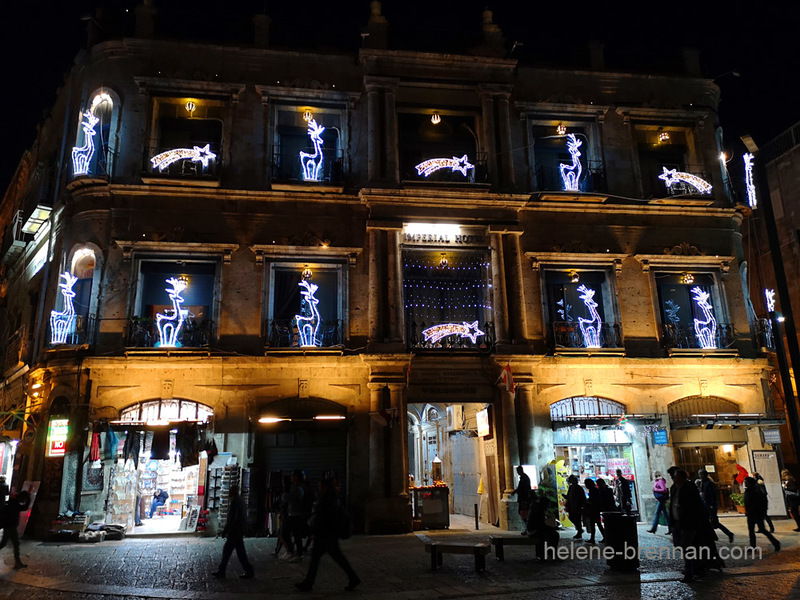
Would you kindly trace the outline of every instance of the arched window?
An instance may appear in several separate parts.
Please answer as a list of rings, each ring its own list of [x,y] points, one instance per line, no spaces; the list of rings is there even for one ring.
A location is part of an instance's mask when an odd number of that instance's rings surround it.
[[[550,406],[551,421],[568,421],[578,417],[585,417],[610,416],[623,415],[625,412],[625,406],[618,402],[604,398],[594,397],[574,397],[561,400],[554,403]]]
[[[710,396],[706,397],[696,396],[682,399],[669,404],[667,408],[670,421],[677,421],[688,420],[693,417],[699,415],[729,415],[738,414],[740,410],[739,406],[733,402],[722,398]]]
[[[160,399],[147,401],[135,404],[124,409],[120,413],[120,420],[134,422],[159,422],[194,421],[207,422],[213,414],[213,409],[207,406],[194,401],[174,399]]]
[[[73,301],[76,317],[76,330],[80,331],[85,329],[90,314],[94,273],[96,263],[94,251],[92,249],[83,247],[77,250],[74,254],[72,260],[71,272],[78,279],[73,287],[75,294]]]
[[[115,148],[112,140],[116,137],[117,123],[119,107],[108,90],[101,90],[93,95],[88,107],[80,112],[75,145],[72,150],[73,176],[108,176],[111,172],[111,164]]]

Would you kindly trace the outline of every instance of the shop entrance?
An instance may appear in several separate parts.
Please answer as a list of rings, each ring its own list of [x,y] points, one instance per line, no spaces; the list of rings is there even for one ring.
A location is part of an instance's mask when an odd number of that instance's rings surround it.
[[[699,479],[698,471],[703,468],[709,473],[709,477],[715,482],[718,493],[717,504],[720,512],[737,512],[736,506],[731,499],[731,492],[743,493],[743,485],[733,482],[738,473],[735,446],[731,444],[718,446],[675,447],[675,464],[680,465],[689,475],[690,482]]]
[[[499,490],[491,491],[496,487],[494,445],[487,451],[483,438],[478,435],[477,413],[482,412],[485,405],[481,403],[456,404],[448,403],[409,403],[408,408],[409,485],[419,490],[411,498],[423,497],[428,488],[440,488],[435,494],[440,497],[447,496],[447,503],[441,508],[453,514],[473,516],[477,504],[483,522],[495,522],[497,518],[497,501]],[[413,506],[415,518],[423,514],[420,506]],[[487,500],[485,507],[480,488],[486,491]]]

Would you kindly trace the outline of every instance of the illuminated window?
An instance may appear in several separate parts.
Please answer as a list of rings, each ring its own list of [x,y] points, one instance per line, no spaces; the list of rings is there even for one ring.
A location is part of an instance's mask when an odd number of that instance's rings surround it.
[[[725,348],[733,342],[733,331],[731,326],[725,322],[718,296],[718,291],[714,275],[707,273],[699,273],[692,271],[693,280],[688,284],[683,273],[655,273],[655,279],[657,287],[662,329],[662,341],[668,348],[697,348],[706,349]]]
[[[280,182],[297,182],[327,184],[339,183],[343,180],[344,162],[342,133],[343,111],[332,109],[281,106],[276,111],[276,121],[273,154],[273,180]]]
[[[115,95],[108,90],[97,90],[80,112],[75,143],[71,151],[73,176],[106,176],[110,174],[115,150],[113,142],[116,138],[118,126],[119,108],[114,101]]]

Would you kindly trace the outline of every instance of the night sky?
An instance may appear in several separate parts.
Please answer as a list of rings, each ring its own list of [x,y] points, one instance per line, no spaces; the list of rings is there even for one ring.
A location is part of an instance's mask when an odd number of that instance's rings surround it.
[[[481,11],[487,7],[494,11],[494,19],[505,35],[508,47],[520,41],[512,56],[527,64],[582,68],[588,67],[587,41],[598,40],[606,43],[607,65],[614,70],[669,73],[680,69],[680,47],[691,46],[700,50],[704,76],[717,77],[723,96],[720,112],[728,152],[742,153],[739,135],[749,131],[761,146],[800,119],[796,77],[800,71],[800,53],[796,50],[800,5],[787,8],[787,3],[731,1],[683,1],[671,3],[615,2],[556,2],[469,0],[458,1],[385,0],[382,7],[390,28],[390,49],[462,52],[481,41]],[[36,125],[41,122],[74,58],[86,42],[86,24],[82,17],[92,15],[101,3],[97,0],[8,1],[0,13],[0,35],[7,78],[3,99],[5,143],[0,150],[0,189],[5,190],[24,150],[34,143]],[[156,0],[163,37],[203,39],[234,43],[251,39],[250,18],[255,11],[263,10],[272,18],[272,45],[356,51],[362,41],[359,34],[369,15],[369,0],[308,0],[284,2],[248,0]],[[132,34],[134,0],[113,0],[105,3],[108,35]]]

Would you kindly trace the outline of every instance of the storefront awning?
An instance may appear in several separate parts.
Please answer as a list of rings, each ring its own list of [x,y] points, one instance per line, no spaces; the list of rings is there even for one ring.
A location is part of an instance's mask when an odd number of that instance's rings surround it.
[[[627,414],[627,415],[564,415],[552,421],[552,428],[554,431],[558,429],[580,427],[618,428],[620,419],[625,416],[628,422],[634,425],[645,425],[660,424],[662,421],[662,415],[654,414]]]
[[[709,413],[707,414],[693,414],[684,419],[670,420],[670,428],[674,430],[679,429],[711,429],[729,427],[737,428],[762,427],[773,427],[784,425],[787,421],[782,417],[770,417],[757,413]]]

